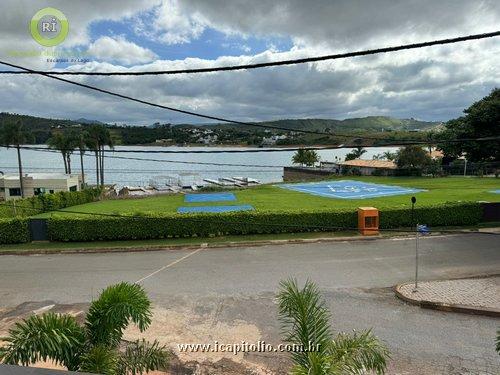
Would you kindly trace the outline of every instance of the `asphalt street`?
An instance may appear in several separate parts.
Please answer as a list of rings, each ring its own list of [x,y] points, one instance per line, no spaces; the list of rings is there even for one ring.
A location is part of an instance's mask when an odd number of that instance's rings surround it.
[[[494,336],[500,324],[498,319],[426,310],[405,304],[394,297],[390,287],[413,279],[415,262],[415,240],[397,238],[365,241],[354,241],[234,248],[125,253],[16,256],[0,256],[0,308],[14,307],[25,302],[49,301],[68,304],[86,302],[97,296],[103,287],[119,281],[142,282],[156,306],[170,309],[190,304],[194,311],[210,313],[217,310],[217,320],[224,322],[242,320],[255,325],[266,340],[279,341],[279,325],[276,318],[276,306],[273,298],[280,280],[295,276],[300,282],[310,278],[319,285],[332,311],[332,324],[335,331],[368,328],[373,327],[375,333],[387,342],[393,353],[392,373],[452,373],[496,373],[500,366],[499,357],[494,351]],[[425,237],[420,240],[420,276],[423,281],[500,273],[500,242],[498,236],[474,234]],[[263,358],[248,358],[259,363]]]

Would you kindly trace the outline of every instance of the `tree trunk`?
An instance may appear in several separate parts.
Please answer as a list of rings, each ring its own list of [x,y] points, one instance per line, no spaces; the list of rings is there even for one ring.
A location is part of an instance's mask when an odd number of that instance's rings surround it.
[[[71,164],[70,153],[68,153],[66,157],[67,157],[68,173],[69,174],[71,174]]]
[[[80,163],[82,179],[82,187],[86,186],[85,185],[85,176],[83,160],[83,155],[84,153],[81,149],[80,152]]]
[[[101,171],[101,186],[104,186],[104,144],[101,149],[101,168],[100,173]]]
[[[17,145],[16,148],[17,148],[18,164],[19,171],[20,183],[21,197],[23,198],[25,197],[24,192],[23,173],[22,169],[22,165],[20,149],[19,145]]]
[[[67,162],[65,153],[63,151],[62,155],[64,164],[65,174],[69,173],[68,172]]]
[[[99,186],[99,163],[99,155],[97,147],[95,151],[96,165],[96,186]]]

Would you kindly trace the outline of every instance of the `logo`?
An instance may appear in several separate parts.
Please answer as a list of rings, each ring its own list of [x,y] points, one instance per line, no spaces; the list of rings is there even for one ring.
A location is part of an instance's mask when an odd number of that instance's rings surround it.
[[[69,31],[69,23],[66,17],[62,12],[54,8],[48,7],[40,10],[32,17],[30,24],[30,31],[33,38],[41,45],[47,47],[55,46],[64,41]]]

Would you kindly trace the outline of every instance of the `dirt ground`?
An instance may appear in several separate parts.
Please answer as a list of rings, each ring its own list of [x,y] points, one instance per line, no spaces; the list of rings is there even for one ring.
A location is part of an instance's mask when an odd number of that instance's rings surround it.
[[[216,340],[220,343],[256,342],[262,339],[262,334],[256,325],[237,319],[229,323],[220,319],[220,312],[223,306],[216,307],[190,303],[184,301],[174,309],[169,309],[157,307],[153,308],[153,320],[151,326],[146,331],[141,333],[136,327],[131,326],[125,331],[124,339],[132,341],[141,338],[151,341],[157,340],[171,349],[173,356],[168,372],[155,372],[156,374],[183,375],[193,374],[200,375],[211,374],[230,375],[245,374],[252,375],[285,374],[290,361],[284,356],[276,361],[276,356],[264,355],[257,353],[245,353],[199,352],[181,353],[176,344],[212,343]],[[0,309],[0,337],[6,335],[15,322],[34,313],[43,313],[48,311],[71,314],[83,321],[84,314],[88,307],[87,303],[69,305],[57,304],[51,301],[27,302],[10,309]],[[56,369],[64,369],[50,362],[39,362],[32,366],[37,367]]]

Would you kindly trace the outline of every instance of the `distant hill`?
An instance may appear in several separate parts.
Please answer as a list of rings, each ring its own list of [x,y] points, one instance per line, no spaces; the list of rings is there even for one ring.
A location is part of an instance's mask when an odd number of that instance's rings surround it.
[[[84,118],[80,118],[75,120],[74,121],[74,122],[82,124],[87,124],[91,125],[94,124],[102,125],[106,124],[102,122],[97,120],[92,120]]]
[[[118,144],[144,144],[153,142],[157,139],[166,138],[171,138],[172,132],[177,133],[177,139],[184,139],[178,134],[183,128],[212,127],[221,131],[225,134],[228,141],[237,139],[239,143],[258,134],[262,134],[265,129],[256,127],[234,124],[215,123],[211,124],[183,124],[173,125],[169,131],[170,124],[162,124],[157,123],[146,126],[121,126],[105,124],[99,121],[82,118],[75,120],[53,119],[2,112],[0,116],[0,132],[3,125],[7,122],[21,120],[26,128],[30,130],[32,137],[31,143],[45,143],[51,137],[52,129],[57,128],[77,127],[94,124],[99,124],[110,126],[113,137]],[[258,122],[258,124],[286,128],[293,130],[310,130],[335,133],[365,133],[424,131],[438,127],[442,123],[421,121],[413,119],[400,119],[384,116],[371,116],[360,118],[354,118],[342,120],[328,119],[287,119],[272,121]]]
[[[278,126],[286,128],[299,130],[330,131],[354,132],[365,131],[375,132],[388,131],[418,131],[429,130],[440,125],[440,122],[429,122],[412,119],[400,119],[384,116],[367,116],[369,117],[347,119],[343,120],[327,119],[286,119],[274,121],[258,122],[262,125]],[[210,126],[225,127],[240,127],[240,125],[222,124],[210,124]]]

